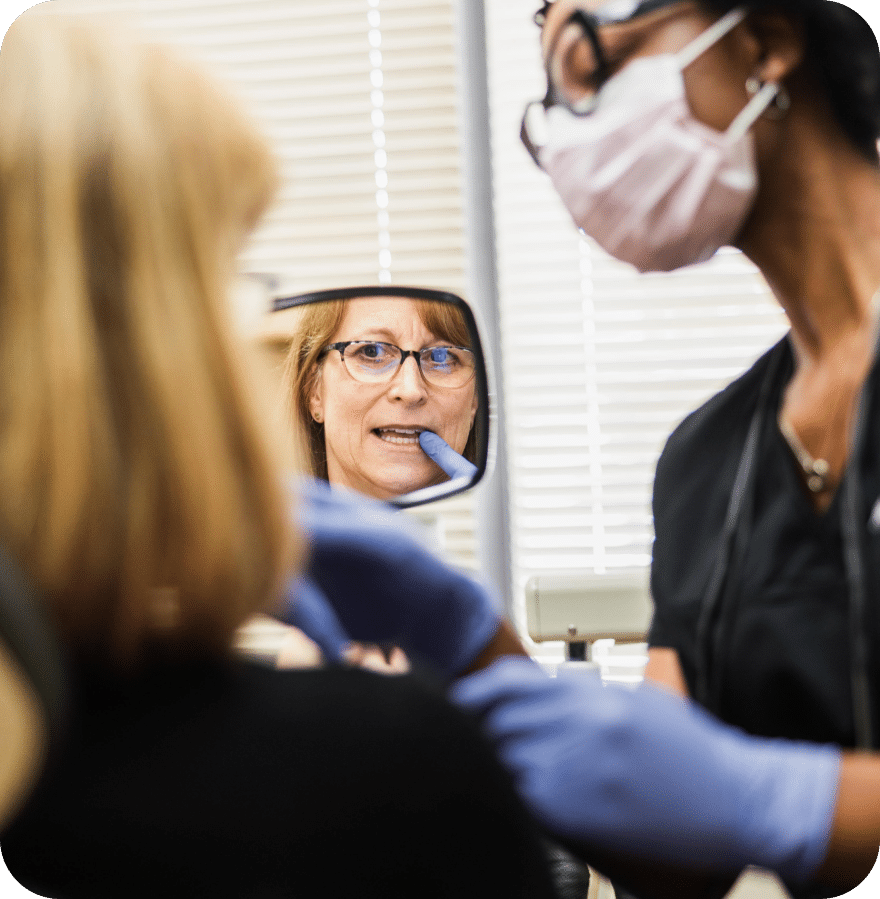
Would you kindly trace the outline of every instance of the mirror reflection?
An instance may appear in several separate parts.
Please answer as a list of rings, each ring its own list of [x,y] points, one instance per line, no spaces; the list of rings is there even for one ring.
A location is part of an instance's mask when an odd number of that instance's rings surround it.
[[[323,292],[275,300],[275,309],[291,312],[290,341],[284,372],[284,391],[303,446],[306,468],[316,477],[375,498],[409,504],[459,491],[475,483],[485,465],[485,428],[477,425],[485,416],[485,369],[473,320],[464,301],[449,294],[416,289],[375,287]]]

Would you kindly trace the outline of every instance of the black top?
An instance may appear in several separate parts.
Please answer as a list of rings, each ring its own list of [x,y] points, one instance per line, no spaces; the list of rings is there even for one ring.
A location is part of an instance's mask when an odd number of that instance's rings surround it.
[[[649,638],[651,645],[677,649],[691,694],[695,695],[698,659],[697,632],[701,608],[719,551],[719,541],[731,491],[762,384],[768,379],[768,409],[760,432],[751,492],[752,507],[743,528],[743,541],[734,557],[720,614],[720,632],[709,665],[718,679],[716,714],[752,733],[854,745],[849,624],[849,589],[843,551],[841,488],[824,514],[814,511],[794,458],[778,428],[777,417],[784,389],[793,374],[793,354],[786,338],[739,379],[683,421],[670,438],[658,464],[654,492],[655,539],[651,582],[655,611]],[[875,725],[879,720],[880,672],[878,668],[880,537],[869,519],[880,492],[880,411],[877,404],[878,372],[876,364],[868,376],[874,397],[867,411],[868,426],[860,449],[849,462],[857,467],[862,482],[856,528],[863,541],[868,612],[864,620],[870,654],[868,665]]]
[[[472,721],[448,703],[439,691],[412,676],[392,677],[351,669],[278,671],[245,663],[154,667],[125,682],[82,667],[78,671],[72,722],[63,746],[25,810],[2,840],[2,855],[11,873],[32,892],[53,897],[175,897],[225,899],[279,899],[283,897],[542,897],[551,895],[539,839],[510,782]]]

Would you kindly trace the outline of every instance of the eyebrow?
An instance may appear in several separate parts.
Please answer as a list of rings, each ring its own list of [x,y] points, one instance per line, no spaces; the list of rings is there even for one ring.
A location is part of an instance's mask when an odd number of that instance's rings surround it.
[[[370,335],[369,337],[359,337],[353,339],[361,340],[382,339],[391,342],[396,338],[393,332],[387,328],[378,326],[368,325],[358,332]],[[373,335],[379,335],[379,337],[373,337]]]
[[[367,326],[361,331],[371,336],[354,337],[349,339],[360,341],[364,340],[368,341],[387,342],[396,345],[397,337],[393,332],[384,327],[379,327]],[[427,332],[432,335],[425,344],[423,344],[422,349],[429,348],[433,342],[441,341],[445,345],[450,343],[443,338],[438,337],[431,332]],[[379,338],[372,335],[380,335]]]

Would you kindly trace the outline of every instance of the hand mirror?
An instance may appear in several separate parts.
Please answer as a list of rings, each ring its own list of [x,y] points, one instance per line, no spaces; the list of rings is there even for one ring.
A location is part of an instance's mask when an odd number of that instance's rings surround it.
[[[274,299],[271,317],[271,340],[286,345],[283,382],[285,400],[307,472],[331,483],[406,508],[465,491],[478,482],[486,470],[489,423],[486,367],[475,319],[465,300],[449,292],[410,287],[375,286],[334,289]]]

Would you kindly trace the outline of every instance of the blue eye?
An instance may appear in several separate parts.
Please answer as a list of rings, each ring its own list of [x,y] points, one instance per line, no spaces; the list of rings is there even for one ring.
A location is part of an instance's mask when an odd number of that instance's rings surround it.
[[[443,346],[425,349],[421,355],[422,364],[436,373],[446,373],[454,371],[462,366],[461,354],[455,348]]]

